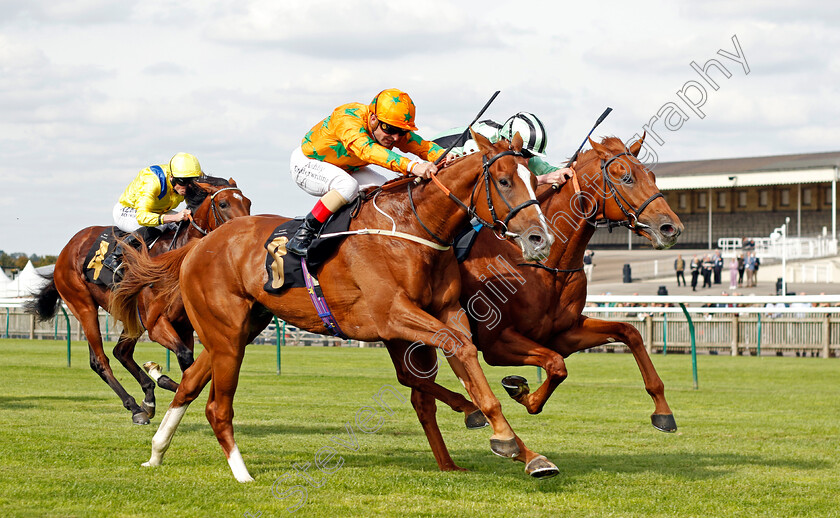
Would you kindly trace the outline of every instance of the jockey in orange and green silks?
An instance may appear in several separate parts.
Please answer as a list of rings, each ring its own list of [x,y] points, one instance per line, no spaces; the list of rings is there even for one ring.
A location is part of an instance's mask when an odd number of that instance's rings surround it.
[[[317,231],[334,212],[357,197],[360,189],[384,184],[388,179],[368,166],[376,165],[403,175],[414,175],[427,178],[438,170],[433,162],[443,154],[444,149],[432,142],[425,140],[416,133],[415,106],[408,94],[394,88],[384,90],[375,96],[369,104],[351,103],[337,107],[331,114],[313,127],[304,137],[300,147],[293,151],[290,162],[291,172],[296,183],[308,193],[321,197],[287,246],[290,252],[303,256]],[[411,160],[395,152],[393,148],[418,156],[421,160]]]

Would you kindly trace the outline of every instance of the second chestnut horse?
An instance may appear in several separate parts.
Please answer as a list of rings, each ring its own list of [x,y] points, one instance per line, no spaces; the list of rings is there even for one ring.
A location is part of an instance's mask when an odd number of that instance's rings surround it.
[[[502,382],[511,396],[531,413],[539,413],[548,398],[567,375],[564,359],[573,353],[611,342],[622,342],[628,346],[640,369],[646,390],[653,399],[654,409],[651,419],[654,428],[668,432],[677,430],[673,414],[664,396],[664,386],[653,365],[638,331],[630,324],[587,317],[582,314],[586,301],[587,281],[583,271],[583,254],[597,226],[625,226],[649,239],[657,250],[675,245],[683,226],[655,185],[655,175],[640,163],[637,156],[644,141],[637,141],[628,148],[617,138],[606,138],[600,143],[589,140],[592,148],[581,155],[575,166],[576,178],[555,192],[548,186],[539,192],[542,207],[556,240],[549,256],[542,265],[520,265],[517,247],[497,239],[487,232],[480,232],[468,257],[460,266],[462,282],[461,304],[468,310],[462,325],[471,329],[473,339],[488,364],[502,366],[536,365],[546,370],[547,378],[533,394],[525,379],[519,376],[507,376]],[[473,417],[476,407],[461,395],[434,383],[437,366],[435,350],[400,342],[387,344],[402,384],[412,388],[412,401],[440,466],[452,469],[455,464],[448,453],[435,418],[435,399],[439,399],[455,410]],[[533,468],[544,477],[552,474],[552,466],[535,464]],[[482,421],[473,419],[467,421],[468,427],[483,426]]]

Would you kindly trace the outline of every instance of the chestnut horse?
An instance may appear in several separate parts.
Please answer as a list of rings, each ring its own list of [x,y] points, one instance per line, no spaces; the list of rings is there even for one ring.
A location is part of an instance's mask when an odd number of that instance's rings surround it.
[[[539,413],[548,398],[567,375],[564,359],[573,353],[611,342],[622,342],[629,347],[637,362],[647,391],[653,399],[655,408],[650,420],[655,428],[669,432],[676,431],[676,423],[664,396],[664,386],[651,361],[638,331],[629,324],[586,317],[581,314],[585,304],[587,280],[583,272],[583,254],[597,226],[626,226],[651,240],[655,249],[669,248],[684,228],[655,185],[655,176],[636,160],[643,140],[633,143],[628,150],[618,138],[606,138],[600,144],[590,140],[592,148],[581,155],[576,164],[576,180],[567,182],[557,193],[549,186],[540,192],[541,206],[557,239],[547,260],[541,265],[518,265],[518,249],[509,243],[501,242],[485,231],[479,233],[469,256],[460,266],[462,285],[461,303],[467,309],[478,300],[497,308],[498,319],[490,319],[488,311],[476,318],[476,311],[467,313],[474,342],[489,365],[508,366],[535,365],[546,369],[547,379],[535,392],[531,393],[526,380],[519,376],[508,376],[502,382],[510,395],[531,413]],[[435,350],[411,347],[404,343],[388,343],[389,349],[401,383],[412,388],[412,401],[440,466],[454,466],[435,419],[435,398],[470,417],[476,407],[461,395],[434,383],[436,365]],[[534,462],[535,476],[551,476],[551,467]],[[483,423],[474,419],[467,422],[468,427],[481,427]]]
[[[95,241],[109,227],[95,226],[83,229],[72,238],[59,254],[54,271],[48,283],[36,296],[36,300],[27,305],[27,310],[45,321],[54,317],[61,298],[81,324],[89,345],[91,368],[108,384],[121,400],[124,407],[132,413],[132,421],[136,424],[148,424],[155,411],[155,383],[134,361],[133,354],[137,338],[121,334],[113,350],[114,355],[139,383],[146,396],[139,406],[114,376],[104,349],[98,321],[98,307],[108,310],[111,291],[108,287],[86,281],[84,273],[86,255]],[[184,231],[164,233],[152,246],[151,255],[157,255],[169,249],[181,247],[191,240],[202,237],[232,218],[250,214],[250,200],[241,193],[234,180],[203,176],[198,179],[188,191],[185,200],[193,212],[191,221]],[[142,312],[142,321],[148,330],[150,338],[175,353],[182,371],[193,363],[193,330],[181,305],[175,304],[170,307],[157,301],[151,289],[143,290],[139,306]],[[164,376],[159,380],[160,386],[174,391],[178,385]]]
[[[460,276],[453,252],[417,242],[418,235],[449,243],[473,216],[486,220],[498,232],[518,239],[521,259],[532,260],[547,257],[552,239],[534,196],[534,183],[521,152],[523,139],[517,133],[511,142],[492,144],[480,135],[474,135],[481,152],[456,160],[439,172],[433,181],[407,188],[409,193],[381,190],[372,203],[364,203],[357,218],[352,221],[350,230],[399,228],[414,240],[376,235],[347,238],[324,264],[319,274],[323,292],[341,329],[349,338],[367,341],[388,340],[422,343],[445,350],[452,368],[493,428],[491,450],[499,456],[524,459],[531,453],[512,430],[479,365],[475,347],[464,332],[448,324],[459,312]],[[130,270],[111,303],[131,334],[140,332],[135,312],[136,293],[148,282],[180,291],[185,308],[206,350],[187,372],[153,440],[151,459],[143,465],[159,465],[184,412],[211,377],[212,385],[205,412],[237,481],[243,482],[252,480],[232,435],[233,400],[245,347],[276,315],[299,328],[323,334],[328,331],[314,309],[306,288],[291,288],[276,296],[265,292],[264,244],[274,229],[288,219],[274,216],[256,216],[234,220],[215,233],[189,247],[153,259],[128,251]]]

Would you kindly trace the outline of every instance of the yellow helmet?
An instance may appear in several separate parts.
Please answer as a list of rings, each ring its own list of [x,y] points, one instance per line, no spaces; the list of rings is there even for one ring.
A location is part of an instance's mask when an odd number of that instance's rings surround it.
[[[177,153],[171,158],[169,165],[172,176],[176,178],[189,178],[198,177],[203,174],[198,160],[194,155],[187,153]]]
[[[380,120],[388,124],[407,130],[416,131],[417,129],[414,123],[415,113],[415,105],[407,93],[395,88],[391,88],[382,91],[374,97],[369,106],[371,112]]]

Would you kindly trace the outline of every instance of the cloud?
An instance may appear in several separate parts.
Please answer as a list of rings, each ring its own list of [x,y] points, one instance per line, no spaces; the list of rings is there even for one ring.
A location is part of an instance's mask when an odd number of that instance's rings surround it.
[[[0,19],[0,25],[7,25],[11,24],[20,25],[45,23],[63,25],[91,25],[124,21],[130,18],[135,1],[129,0],[123,0],[116,2],[109,0],[3,0],[3,15]]]
[[[450,51],[466,45],[488,48],[497,48],[503,45],[491,27],[478,28],[469,12],[456,5],[440,0],[421,2],[390,2],[385,0],[351,1],[338,3],[327,0],[314,0],[303,4],[283,2],[249,2],[231,9],[222,16],[210,22],[205,31],[205,37],[211,40],[241,46],[283,49],[288,52],[323,60],[353,59],[356,63],[402,56]]]
[[[185,67],[179,64],[171,62],[157,62],[142,69],[142,73],[154,76],[180,76],[188,74],[188,69]]]

